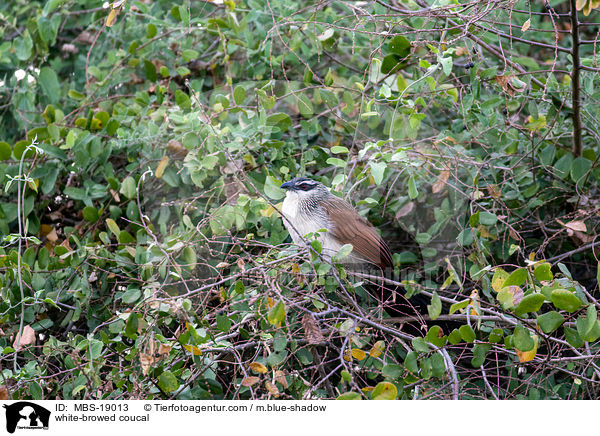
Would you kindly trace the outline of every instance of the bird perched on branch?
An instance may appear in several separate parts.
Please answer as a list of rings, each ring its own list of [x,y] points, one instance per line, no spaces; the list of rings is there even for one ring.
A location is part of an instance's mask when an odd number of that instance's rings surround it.
[[[375,272],[377,277],[386,276],[393,271],[394,266],[390,249],[371,223],[358,214],[349,203],[334,195],[320,182],[304,177],[298,177],[282,184],[281,188],[287,191],[282,210],[285,225],[295,244],[302,245],[304,235],[324,229],[328,231],[319,233],[319,238],[322,247],[321,254],[329,260],[346,244],[351,244],[353,248],[352,253],[342,261],[352,269],[362,268]],[[388,285],[384,282],[366,282],[366,290],[380,302],[387,313],[393,317],[409,314],[415,314],[415,319],[420,319],[419,315],[423,310],[424,305],[419,302],[405,299],[403,287],[396,285]],[[420,334],[420,326],[409,326],[414,334]],[[415,303],[423,308],[415,307]]]
[[[328,231],[320,234],[319,238],[322,246],[322,254],[329,259],[345,244],[353,245],[353,251],[343,262],[353,264],[371,264],[383,269],[393,267],[393,262],[389,247],[369,222],[358,214],[352,206],[342,199],[330,193],[328,189],[320,182],[304,177],[297,177],[288,182],[282,184],[281,188],[286,190],[286,197],[283,203],[282,213],[285,217],[284,224],[296,244],[302,244],[302,236],[323,229]]]

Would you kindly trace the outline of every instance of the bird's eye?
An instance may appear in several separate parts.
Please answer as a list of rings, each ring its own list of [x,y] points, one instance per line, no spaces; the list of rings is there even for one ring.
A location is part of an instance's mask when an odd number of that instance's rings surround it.
[[[303,183],[299,185],[300,189],[304,191],[307,191],[309,189],[310,185],[306,183]]]

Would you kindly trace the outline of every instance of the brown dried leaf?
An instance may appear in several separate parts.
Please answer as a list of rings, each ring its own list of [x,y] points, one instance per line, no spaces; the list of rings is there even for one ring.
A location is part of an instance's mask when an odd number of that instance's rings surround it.
[[[278,369],[275,373],[275,381],[279,383],[286,389],[288,388],[288,385],[287,380],[283,371],[279,370]]]
[[[74,44],[65,43],[67,44],[63,44],[61,48],[61,51],[65,53],[77,54],[79,50]]]
[[[319,344],[324,342],[324,338],[316,321],[312,315],[306,312],[302,319],[302,323],[304,330],[306,338],[309,344]]]
[[[450,171],[448,170],[442,170],[436,181],[432,186],[432,193],[438,193],[442,191],[447,184],[450,175]]]
[[[23,329],[22,335],[17,335],[13,343],[13,348],[17,351],[21,350],[27,346],[32,345],[36,343],[36,337],[34,329],[30,326],[26,324]]]
[[[76,37],[75,42],[90,45],[92,44],[94,40],[94,36],[89,32],[87,31],[83,31]]]
[[[245,377],[241,382],[241,385],[244,386],[249,387],[254,385],[260,381],[260,377],[250,376],[249,377]]]
[[[170,153],[171,152],[174,156],[179,158],[183,158],[187,155],[188,151],[179,141],[173,139],[168,142],[167,147]]]
[[[269,381],[265,381],[265,383],[264,385],[267,391],[273,395],[277,397],[278,397],[280,393],[278,388],[274,384]]]
[[[171,345],[164,344],[160,344],[158,351],[158,354],[161,355],[167,354],[171,351],[172,347]]]
[[[0,400],[9,400],[8,391],[5,385],[1,385],[0,388]]]
[[[529,18],[530,19],[526,20],[521,29],[523,31],[521,32],[526,32],[529,28],[531,24],[531,19]]]
[[[493,184],[489,184],[491,185],[487,185],[488,192],[489,192],[491,196],[495,199],[497,199],[501,197],[501,192],[497,185]]]
[[[243,273],[245,270],[245,263],[243,259],[242,258],[238,258],[237,263],[238,266]]]
[[[143,375],[147,375],[151,366],[152,366],[155,361],[154,357],[150,354],[140,353],[139,357]]]
[[[409,214],[413,211],[415,206],[414,202],[411,201],[406,204],[401,208],[398,211],[395,215],[395,218],[398,219],[408,215]]]
[[[512,298],[513,302],[513,305],[516,306],[522,301],[524,294],[523,290],[518,286],[509,286],[505,289],[514,296]]]
[[[564,224],[565,227],[574,231],[585,232],[587,232],[587,228],[584,222],[579,220],[575,220]]]
[[[458,48],[457,46],[455,53],[458,57],[468,54],[468,48],[463,46],[459,46]]]
[[[120,202],[120,198],[117,192],[112,189],[109,189],[109,191],[111,194],[114,200],[119,203]]]

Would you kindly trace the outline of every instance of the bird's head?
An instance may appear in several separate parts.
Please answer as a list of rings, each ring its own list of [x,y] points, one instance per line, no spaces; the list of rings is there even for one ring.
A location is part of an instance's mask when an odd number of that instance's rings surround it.
[[[307,177],[297,177],[281,185],[281,189],[285,189],[287,198],[292,201],[297,201],[305,207],[312,209],[330,196],[329,190],[321,183]]]
[[[306,177],[296,177],[289,181],[282,184],[280,187],[287,191],[286,196],[291,197],[295,197],[299,200],[305,200],[309,199],[314,200],[324,199],[330,194],[327,188],[322,183]]]

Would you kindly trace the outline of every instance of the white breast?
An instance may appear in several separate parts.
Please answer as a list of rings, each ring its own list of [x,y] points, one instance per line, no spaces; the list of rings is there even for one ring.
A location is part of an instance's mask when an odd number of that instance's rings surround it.
[[[301,236],[323,229],[331,229],[331,224],[324,215],[317,212],[311,214],[310,217],[299,208],[300,195],[292,191],[288,191],[282,207],[282,212],[288,220],[284,219],[284,225],[289,232],[295,244],[301,245],[303,242]],[[319,238],[322,245],[322,254],[327,257],[330,257],[342,247],[328,232],[321,232]]]

